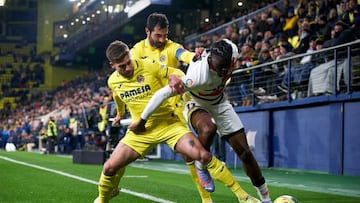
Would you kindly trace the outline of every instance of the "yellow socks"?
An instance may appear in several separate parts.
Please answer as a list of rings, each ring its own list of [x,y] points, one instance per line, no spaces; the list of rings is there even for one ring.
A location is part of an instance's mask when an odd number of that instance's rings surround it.
[[[189,169],[191,177],[193,181],[197,188],[203,203],[212,203],[211,197],[209,192],[208,192],[199,184],[198,179],[198,178],[194,164],[194,161],[190,162],[188,162],[186,163]]]
[[[114,188],[118,188],[120,181],[120,180],[125,172],[125,167],[124,167],[120,169],[119,169],[115,175],[114,176],[116,177],[114,177],[112,182],[114,187]]]
[[[111,191],[112,191],[114,187],[113,183],[115,176],[106,176],[102,171],[100,178],[98,187],[99,197],[100,203],[105,203],[109,202],[110,198]]]
[[[213,178],[221,182],[231,189],[232,192],[236,195],[238,199],[243,199],[247,197],[248,193],[243,190],[240,186],[239,184],[232,175],[226,166],[222,164],[220,160],[218,160],[214,155],[211,160],[208,164],[208,170],[210,174],[211,174]]]
[[[120,169],[119,169],[116,174],[112,176],[109,176],[105,175],[102,171],[100,178],[98,187],[99,197],[100,203],[107,203],[113,197],[114,197],[113,193],[112,193],[114,189],[118,189],[119,184],[120,180],[123,175],[125,171],[125,167]],[[117,195],[116,193],[115,197]]]

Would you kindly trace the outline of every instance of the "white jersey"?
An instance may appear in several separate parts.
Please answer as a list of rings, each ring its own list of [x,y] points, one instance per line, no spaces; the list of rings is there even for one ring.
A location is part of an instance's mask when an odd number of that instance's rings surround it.
[[[211,70],[207,61],[208,57],[210,53],[205,52],[200,59],[194,62],[190,63],[189,67],[186,74],[182,79],[185,85],[185,89],[188,89],[190,94],[196,101],[200,102],[204,102],[212,104],[219,104],[224,98],[224,92],[226,81],[229,79],[230,75],[226,77],[219,77],[216,71]]]
[[[216,71],[211,70],[208,64],[207,59],[210,53],[204,53],[201,59],[190,64],[186,74],[182,79],[185,85],[185,89],[191,96],[189,101],[185,101],[184,115],[186,119],[191,118],[192,113],[199,109],[207,111],[213,118],[216,125],[217,125],[220,136],[228,135],[237,131],[243,128],[243,125],[239,117],[229,102],[225,97],[224,93],[226,82],[230,77],[231,75],[223,77],[219,77]],[[192,122],[188,122],[190,126]]]

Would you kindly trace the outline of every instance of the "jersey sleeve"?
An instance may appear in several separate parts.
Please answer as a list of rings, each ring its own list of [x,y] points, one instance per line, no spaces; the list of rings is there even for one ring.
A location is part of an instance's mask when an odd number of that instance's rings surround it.
[[[195,55],[195,53],[189,51],[182,47],[180,47],[176,49],[176,58],[180,61],[182,61],[187,64],[191,64],[190,63],[194,57]]]
[[[169,86],[168,85],[158,90],[152,97],[145,108],[141,115],[141,117],[143,120],[147,120],[156,109],[168,98],[172,96],[176,95],[176,92],[171,92],[171,90]]]
[[[123,103],[121,99],[114,93],[113,94],[113,98],[116,105],[117,116],[118,115],[123,116],[125,113],[125,103]]]
[[[190,63],[196,54],[193,52],[191,52],[186,49],[180,44],[177,43],[170,40],[168,40],[168,43],[171,44],[169,48],[170,48],[172,53],[178,61],[182,61],[187,64],[191,64]]]
[[[123,116],[125,112],[125,105],[124,103],[115,92],[116,85],[111,81],[115,80],[113,79],[114,75],[111,75],[107,82],[108,83],[108,87],[111,89],[113,96],[114,101],[116,105],[117,116],[118,115]]]

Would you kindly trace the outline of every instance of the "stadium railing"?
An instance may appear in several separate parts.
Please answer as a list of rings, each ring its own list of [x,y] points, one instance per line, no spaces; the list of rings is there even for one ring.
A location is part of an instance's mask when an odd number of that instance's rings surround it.
[[[360,39],[349,43],[324,49],[307,54],[301,54],[268,63],[242,69],[236,69],[233,74],[233,78],[227,89],[227,93],[230,100],[235,108],[240,111],[244,111],[268,108],[273,108],[296,105],[301,105],[322,102],[335,102],[360,98]],[[310,55],[311,59],[308,63],[302,64],[300,60]]]

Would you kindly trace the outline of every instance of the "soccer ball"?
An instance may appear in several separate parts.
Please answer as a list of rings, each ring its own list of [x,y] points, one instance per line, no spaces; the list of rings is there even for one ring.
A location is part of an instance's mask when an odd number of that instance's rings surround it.
[[[273,203],[299,203],[297,199],[292,196],[288,195],[282,195],[275,199]]]

